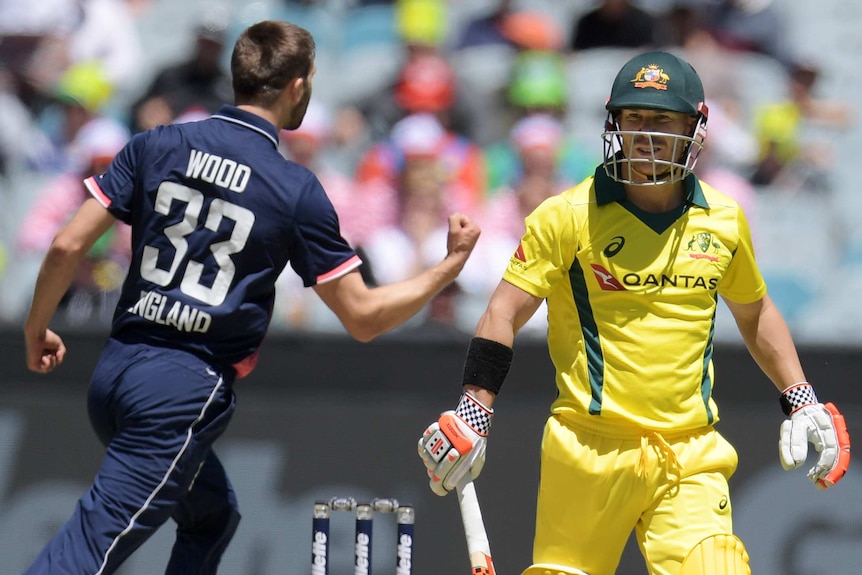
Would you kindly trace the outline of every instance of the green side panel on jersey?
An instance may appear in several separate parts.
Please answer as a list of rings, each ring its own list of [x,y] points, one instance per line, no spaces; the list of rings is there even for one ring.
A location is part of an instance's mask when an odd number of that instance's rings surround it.
[[[569,272],[571,286],[578,313],[584,340],[584,346],[588,360],[588,371],[591,393],[591,400],[589,410],[590,414],[597,415],[601,413],[602,396],[604,381],[604,372],[605,364],[598,329],[590,302],[583,270],[579,261],[575,261]]]
[[[703,359],[701,391],[708,422],[710,425],[714,423],[714,415],[709,405],[709,400],[712,394],[713,384],[709,374],[709,367],[713,359],[715,327],[715,315],[713,315]]]

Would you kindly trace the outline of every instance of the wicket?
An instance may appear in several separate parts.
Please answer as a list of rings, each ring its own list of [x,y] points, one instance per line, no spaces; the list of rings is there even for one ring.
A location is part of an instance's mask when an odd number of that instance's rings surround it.
[[[395,575],[412,575],[412,554],[414,535],[415,511],[411,505],[402,505],[394,498],[375,498],[369,503],[359,503],[352,497],[334,497],[328,501],[316,501],[313,510],[311,568],[311,575],[329,575],[329,558],[330,516],[333,511],[355,512],[354,565],[354,575],[372,575],[372,549],[374,513],[395,514],[397,523],[396,562]]]

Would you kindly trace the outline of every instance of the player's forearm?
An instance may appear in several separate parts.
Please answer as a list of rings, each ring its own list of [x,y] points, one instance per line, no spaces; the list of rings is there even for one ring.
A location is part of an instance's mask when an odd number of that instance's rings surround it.
[[[350,334],[362,341],[368,341],[401,325],[418,313],[436,295],[455,280],[463,265],[463,261],[448,257],[436,265],[407,280],[374,288],[368,291],[350,325],[345,324]]]
[[[770,300],[763,308],[756,321],[747,325],[743,323],[738,325],[751,355],[760,368],[780,392],[794,383],[805,381],[805,375],[794,343],[790,332],[785,322],[775,306]]]
[[[78,267],[87,251],[81,247],[67,247],[59,245],[55,241],[49,249],[44,259],[37,277],[33,298],[25,324],[25,332],[33,334],[42,334],[47,328],[60,302],[70,286]]]

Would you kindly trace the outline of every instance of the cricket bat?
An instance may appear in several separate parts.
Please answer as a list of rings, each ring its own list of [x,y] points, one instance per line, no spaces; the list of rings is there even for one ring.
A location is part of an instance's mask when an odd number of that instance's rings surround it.
[[[469,475],[465,475],[465,477],[456,487],[461,514],[465,532],[472,575],[496,575],[492,559],[489,542],[485,528],[474,484]]]

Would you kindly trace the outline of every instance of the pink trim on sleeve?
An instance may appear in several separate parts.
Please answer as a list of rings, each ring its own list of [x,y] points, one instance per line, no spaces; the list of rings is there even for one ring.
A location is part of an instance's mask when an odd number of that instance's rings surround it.
[[[316,280],[317,284],[321,284],[344,275],[349,272],[359,267],[362,263],[362,261],[357,254],[353,256],[353,257],[329,272],[318,276]]]
[[[104,194],[101,189],[96,178],[93,175],[84,180],[84,184],[89,192],[103,207],[108,208],[112,203],[111,199]]]

